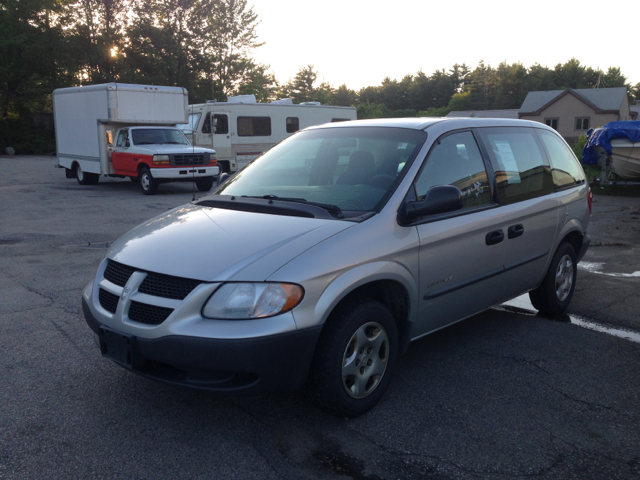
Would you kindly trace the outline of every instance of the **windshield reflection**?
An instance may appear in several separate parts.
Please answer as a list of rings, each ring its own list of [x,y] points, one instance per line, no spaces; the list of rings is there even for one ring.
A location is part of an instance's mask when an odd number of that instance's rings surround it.
[[[300,132],[279,144],[254,161],[217,190],[216,194],[257,197],[273,196],[338,206],[342,211],[360,214],[364,211],[379,211],[394,190],[426,139],[426,132],[400,128],[370,127],[334,127]]]

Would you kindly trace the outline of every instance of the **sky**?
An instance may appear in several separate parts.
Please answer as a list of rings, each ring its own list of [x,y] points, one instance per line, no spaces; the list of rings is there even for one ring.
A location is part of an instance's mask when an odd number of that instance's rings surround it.
[[[477,1],[457,0],[387,0],[324,0],[315,2],[284,0],[248,0],[261,21],[257,29],[259,40],[267,43],[253,52],[255,60],[268,65],[279,81],[285,84],[303,66],[310,64],[319,75],[318,82],[325,80],[335,87],[345,84],[352,89],[379,85],[386,76],[399,80],[420,70],[429,76],[436,70],[449,69],[456,63],[465,63],[473,70],[481,59],[495,68],[502,61],[509,63],[521,62],[527,68],[537,63],[551,68],[574,57],[584,65],[605,70],[610,67],[619,67],[632,85],[640,82],[640,61],[635,53],[638,34],[634,17],[638,10],[636,1],[622,0],[614,2],[539,0],[534,2],[490,0]]]

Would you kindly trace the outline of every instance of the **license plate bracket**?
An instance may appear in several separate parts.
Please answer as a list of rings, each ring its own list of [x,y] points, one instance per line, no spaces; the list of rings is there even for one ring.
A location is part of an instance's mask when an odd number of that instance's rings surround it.
[[[126,368],[131,369],[139,365],[135,347],[135,337],[117,332],[101,326],[99,336],[101,353],[105,357],[117,363]]]

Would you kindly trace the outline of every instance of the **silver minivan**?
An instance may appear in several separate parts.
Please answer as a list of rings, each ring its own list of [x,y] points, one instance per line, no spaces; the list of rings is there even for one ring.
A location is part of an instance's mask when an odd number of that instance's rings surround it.
[[[426,119],[414,118],[343,122],[304,129],[269,150],[207,196],[145,222],[114,242],[100,265],[95,280],[85,287],[82,300],[86,321],[96,335],[102,355],[143,376],[175,384],[229,394],[257,394],[295,390],[306,384],[320,404],[342,416],[356,416],[375,406],[389,385],[399,354],[414,340],[528,291],[534,306],[545,314],[557,314],[569,305],[576,283],[576,266],[591,242],[586,232],[590,213],[590,193],[582,168],[565,141],[551,128],[536,122],[499,119]]]

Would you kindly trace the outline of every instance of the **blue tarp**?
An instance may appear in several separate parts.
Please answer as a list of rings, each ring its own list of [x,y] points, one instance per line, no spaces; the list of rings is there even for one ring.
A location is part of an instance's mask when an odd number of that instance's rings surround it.
[[[617,121],[611,122],[596,130],[590,129],[587,133],[587,142],[583,150],[582,159],[582,164],[589,165],[597,164],[597,156],[595,152],[595,147],[599,146],[604,148],[608,155],[611,155],[612,149],[610,141],[614,139],[626,138],[634,142],[640,142],[640,121]]]

